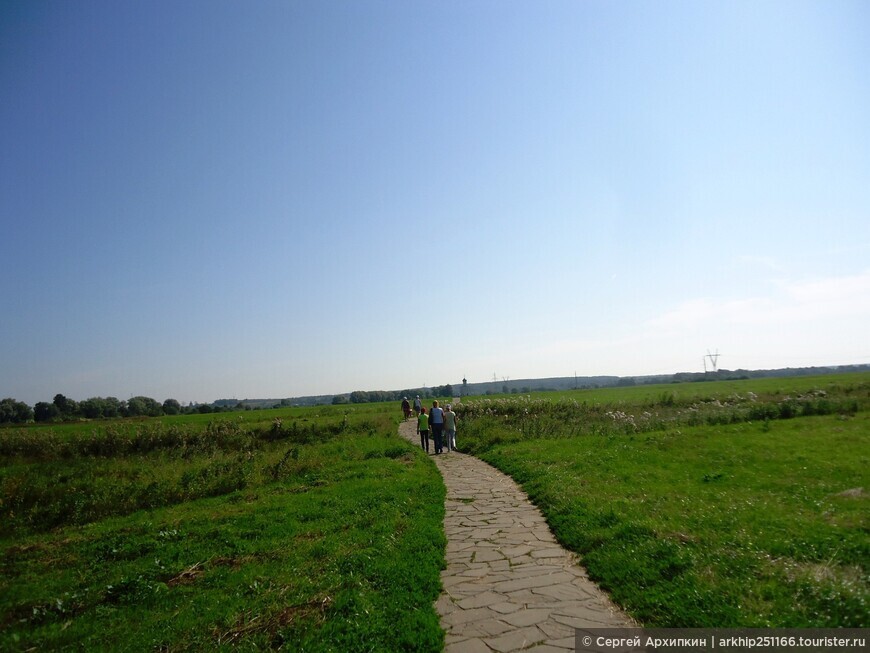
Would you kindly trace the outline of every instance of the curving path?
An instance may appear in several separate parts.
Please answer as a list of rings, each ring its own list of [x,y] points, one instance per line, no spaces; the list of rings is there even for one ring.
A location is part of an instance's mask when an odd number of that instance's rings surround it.
[[[540,512],[511,478],[473,456],[446,451],[434,457],[447,488],[445,528],[447,538],[446,569],[441,573],[443,592],[436,604],[446,636],[446,653],[505,653],[529,649],[538,653],[564,653],[575,650],[574,628],[627,627],[637,625],[615,607],[579,566],[577,556],[561,547],[556,541]],[[400,423],[399,434],[420,447],[413,419]],[[461,448],[461,430],[456,437]]]

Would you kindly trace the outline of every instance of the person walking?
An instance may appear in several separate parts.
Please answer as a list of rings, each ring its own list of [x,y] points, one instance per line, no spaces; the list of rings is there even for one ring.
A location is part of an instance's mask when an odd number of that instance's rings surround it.
[[[410,417],[411,413],[411,408],[410,403],[407,397],[403,397],[401,405],[405,421]]]
[[[432,432],[434,443],[435,453],[440,454],[443,450],[443,444],[442,439],[444,423],[444,411],[440,408],[437,400],[434,400],[429,415],[429,426]]]
[[[429,430],[428,419],[424,408],[421,407],[421,411],[417,418],[417,433],[419,434],[421,442],[421,446],[428,454],[429,450]]]
[[[447,404],[444,414],[444,434],[446,442],[447,451],[456,451],[456,426],[458,419],[452,408],[451,404]]]
[[[422,402],[419,395],[417,395],[414,401],[414,410],[415,416],[419,416],[421,414],[422,408]]]

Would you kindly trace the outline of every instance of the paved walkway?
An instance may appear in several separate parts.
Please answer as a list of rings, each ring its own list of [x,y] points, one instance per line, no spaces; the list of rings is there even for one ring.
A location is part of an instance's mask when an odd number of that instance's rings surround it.
[[[475,457],[455,452],[433,456],[447,487],[445,530],[447,536],[446,567],[441,576],[444,590],[436,604],[446,636],[446,653],[506,653],[529,649],[537,653],[564,653],[575,650],[574,628],[623,627],[634,625],[585,574],[576,557],[557,543],[540,512],[511,478]],[[399,433],[420,447],[413,419],[400,424]],[[461,448],[461,430],[457,437]]]

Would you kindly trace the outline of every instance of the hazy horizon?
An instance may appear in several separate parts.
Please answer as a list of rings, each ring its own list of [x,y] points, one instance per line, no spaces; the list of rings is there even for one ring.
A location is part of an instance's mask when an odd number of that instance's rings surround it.
[[[456,393],[463,385],[461,380],[429,384],[424,386],[376,387],[357,388],[313,394],[302,394],[290,396],[271,396],[217,397],[202,401],[189,401],[179,402],[183,405],[194,404],[210,404],[226,401],[275,401],[316,397],[330,397],[348,395],[354,392],[397,392],[436,388],[451,385]],[[565,375],[541,377],[503,378],[476,380],[467,379],[469,387],[490,385],[500,389],[506,384],[510,386],[520,383],[529,382],[577,380],[582,381],[601,378],[618,379],[644,379],[658,377],[668,377],[689,374],[703,375],[706,371],[711,375],[717,372],[712,367],[713,363],[708,360],[706,370],[688,370],[648,375],[611,375],[607,374],[593,375]],[[868,364],[854,364],[822,365],[804,368],[778,368],[771,370],[808,370],[817,368],[834,369],[857,367]],[[718,368],[719,373],[758,372],[772,371],[766,369],[762,370],[734,369]],[[93,397],[79,397],[60,393],[69,399],[79,402]],[[126,398],[111,394],[105,396],[125,401],[135,396],[144,396],[134,394]],[[167,399],[175,399],[175,397],[149,397],[161,403]],[[55,395],[38,400],[51,403]],[[29,403],[32,407],[36,402]]]

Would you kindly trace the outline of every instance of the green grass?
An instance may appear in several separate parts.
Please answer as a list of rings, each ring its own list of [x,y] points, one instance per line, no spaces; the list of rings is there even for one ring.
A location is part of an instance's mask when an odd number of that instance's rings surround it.
[[[268,429],[276,419],[284,422],[309,421],[320,423],[327,421],[340,421],[344,419],[379,418],[392,413],[398,414],[400,410],[396,402],[333,406],[329,405],[310,407],[288,407],[251,411],[241,411],[213,414],[204,414],[106,419],[81,419],[74,421],[45,424],[35,423],[24,425],[0,425],[0,447],[13,439],[17,441],[38,438],[40,442],[48,439],[55,441],[89,440],[107,433],[132,433],[145,429],[170,431],[172,427],[182,428],[187,434],[204,431],[216,423],[231,423],[246,431]],[[5,455],[11,452],[3,450],[0,454]]]
[[[433,464],[418,448],[396,437],[397,403],[260,411],[0,429],[0,650],[155,650],[439,651],[444,637],[434,607],[444,555],[444,486]],[[544,512],[561,542],[580,553],[591,575],[646,626],[868,626],[870,376],[842,376],[649,386],[462,401],[459,443],[517,478]]]
[[[607,406],[596,405],[581,393],[553,398],[552,405],[565,415],[560,421],[534,398],[509,409],[491,402],[486,410],[471,405],[462,423],[461,444],[518,480],[541,509],[562,544],[581,554],[589,573],[630,613],[646,626],[675,627],[805,627],[870,626],[870,520],[870,417],[865,409],[869,378],[858,379],[837,377],[796,380],[777,390],[770,380],[706,385],[703,396],[684,386],[616,390],[606,393]],[[745,404],[779,407],[809,394],[850,409],[843,414],[806,415],[776,412],[761,421],[747,418]],[[703,404],[705,417],[697,426],[675,412]],[[727,398],[751,392],[758,397],[750,403]],[[576,414],[565,410],[568,401],[581,405]],[[666,418],[646,419],[643,414],[661,411]],[[681,398],[685,390],[692,398],[671,400],[668,391]]]
[[[303,651],[439,651],[444,639],[433,604],[439,593],[445,543],[443,532],[444,486],[432,462],[396,434],[396,421],[380,408],[352,413],[343,429],[344,414],[287,413],[279,426],[272,421],[251,429],[210,429],[216,442],[184,451],[169,444],[139,453],[122,447],[96,455],[66,458],[10,456],[3,459],[4,509],[8,509],[11,478],[47,492],[54,483],[58,493],[42,497],[48,506],[71,494],[91,509],[77,514],[54,510],[54,521],[42,519],[36,509],[27,520],[12,514],[0,543],[0,649],[105,650],[252,650],[274,648]],[[141,490],[149,487],[157,505],[141,509]],[[195,439],[181,424],[166,425]],[[177,493],[167,502],[158,490]],[[207,491],[189,491],[198,481]],[[87,437],[76,432],[59,440]]]
[[[124,426],[110,425],[100,432],[67,434],[57,438],[53,431],[25,431],[23,438],[15,437],[22,432],[10,431],[0,446],[8,454],[0,473],[0,485],[3,489],[3,502],[0,506],[0,533],[44,530],[68,524],[79,524],[144,508],[153,508],[208,496],[214,496],[275,480],[288,462],[284,457],[287,446],[327,441],[349,433],[375,433],[379,428],[390,429],[394,424],[389,420],[373,421],[365,417],[352,419],[346,417],[339,420],[308,420],[284,422],[276,418],[263,430],[245,430],[232,419],[210,422],[205,428],[187,429],[177,425],[166,426],[159,423],[138,423]]]

